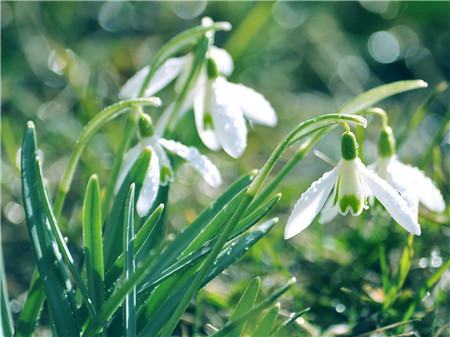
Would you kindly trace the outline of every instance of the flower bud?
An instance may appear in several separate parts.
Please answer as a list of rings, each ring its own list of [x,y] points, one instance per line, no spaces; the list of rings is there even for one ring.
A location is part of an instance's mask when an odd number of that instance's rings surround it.
[[[141,138],[150,137],[154,135],[154,130],[151,117],[148,115],[144,113],[143,112],[140,116],[139,121],[139,131]]]
[[[346,160],[353,160],[357,158],[358,156],[358,145],[356,141],[355,135],[351,132],[349,131],[350,132],[346,132],[342,135],[341,142],[341,146],[342,158]]]
[[[395,153],[395,139],[392,130],[389,126],[388,126],[381,130],[378,141],[378,153],[380,157],[390,157],[394,155]]]
[[[209,79],[214,79],[218,77],[220,73],[217,65],[215,61],[211,58],[207,58],[207,74]]]

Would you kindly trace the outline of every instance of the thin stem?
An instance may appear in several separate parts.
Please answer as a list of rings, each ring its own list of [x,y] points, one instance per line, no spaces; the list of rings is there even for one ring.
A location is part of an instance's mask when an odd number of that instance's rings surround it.
[[[386,112],[386,111],[380,108],[374,107],[376,108],[371,108],[360,112],[360,114],[371,114],[379,116],[381,119],[382,127],[384,128],[388,127],[388,122],[389,122],[387,113]]]
[[[132,138],[134,130],[136,126],[136,120],[137,110],[141,109],[136,109],[126,120],[124,128],[122,140],[120,144],[119,148],[115,156],[115,158],[108,183],[103,204],[103,214],[106,216],[108,213],[113,195],[116,182],[119,175],[125,153],[128,148]]]

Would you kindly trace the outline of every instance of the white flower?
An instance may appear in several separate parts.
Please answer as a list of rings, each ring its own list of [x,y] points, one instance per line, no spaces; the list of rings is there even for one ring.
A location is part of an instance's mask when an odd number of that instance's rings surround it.
[[[349,132],[342,135],[342,158],[335,168],[325,174],[315,182],[302,194],[288,220],[285,230],[284,238],[288,239],[296,235],[309,226],[320,211],[322,211],[319,222],[323,223],[329,221],[339,213],[345,215],[349,212],[353,215],[359,215],[367,205],[367,198],[374,195],[390,214],[394,220],[412,234],[420,235],[420,227],[414,214],[406,202],[393,187],[374,173],[366,168],[357,156],[357,145],[353,134]]]
[[[212,150],[218,150],[222,147],[231,157],[238,158],[246,148],[247,140],[247,127],[244,117],[253,122],[269,126],[275,126],[277,122],[277,116],[271,105],[263,96],[252,89],[240,84],[229,83],[225,77],[231,74],[233,70],[233,62],[231,56],[223,49],[212,46],[208,50],[207,57],[208,61],[203,67],[192,90],[187,97],[181,112],[181,115],[194,106],[196,128],[203,143]],[[193,55],[190,53],[181,57],[168,59],[156,72],[144,92],[144,96],[152,96],[178,77],[175,88],[178,92],[188,75],[193,61]],[[149,65],[141,70],[124,84],[118,96],[123,99],[137,97],[146,77],[150,70]],[[159,134],[164,127],[173,106],[169,106],[156,127]],[[211,64],[214,69],[211,75]]]
[[[371,166],[377,170],[378,175],[389,182],[402,196],[407,202],[418,218],[418,210],[419,202],[431,211],[442,212],[445,210],[445,203],[442,195],[430,179],[422,171],[415,167],[404,164],[400,162],[395,154],[395,139],[392,130],[388,125],[381,130],[378,142],[378,160]]]
[[[145,148],[150,148],[152,152],[149,166],[147,170],[137,202],[136,209],[139,216],[143,217],[149,212],[157,196],[159,185],[164,185],[168,183],[172,176],[172,168],[168,157],[165,150],[175,154],[188,162],[195,170],[199,172],[205,181],[211,186],[216,187],[221,184],[221,176],[216,166],[205,156],[200,153],[196,148],[186,146],[178,142],[161,138],[154,135],[148,137],[142,138],[139,143],[129,150],[124,157],[123,165],[116,186],[116,192],[134,163]]]
[[[226,153],[235,158],[239,157],[245,149],[247,144],[247,129],[245,117],[253,122],[269,126],[274,126],[277,122],[277,117],[274,110],[268,101],[263,96],[252,89],[240,84],[236,84],[228,82],[225,77],[209,73],[207,78],[203,78],[197,91],[194,100],[194,108],[195,120],[198,133],[201,139],[206,146],[214,151],[223,148]]]
[[[399,161],[396,155],[388,157],[382,157],[378,158],[374,165],[379,176],[386,180],[389,183],[403,196],[417,216],[419,202],[431,211],[442,212],[445,210],[445,202],[441,193],[433,183],[431,179],[426,176],[424,172],[415,167],[403,163]]]

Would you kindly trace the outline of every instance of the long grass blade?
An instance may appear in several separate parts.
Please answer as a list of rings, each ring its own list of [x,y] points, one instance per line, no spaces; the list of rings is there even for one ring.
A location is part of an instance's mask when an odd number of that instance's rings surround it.
[[[241,297],[232,314],[230,317],[230,322],[238,318],[244,314],[251,309],[254,305],[256,301],[259,292],[260,284],[260,278],[258,277],[251,282],[245,290]],[[230,335],[241,336],[245,329],[247,321],[243,321],[240,325],[236,325],[236,326],[230,333]]]
[[[255,329],[253,331],[250,336],[251,337],[270,337],[273,330],[273,327],[278,316],[280,308],[280,305],[281,304],[277,303],[270,308],[269,308],[267,312],[258,322]]]
[[[102,229],[102,214],[99,183],[96,175],[92,175],[88,183],[84,200],[82,221],[83,227],[83,237],[88,291],[94,306],[98,310],[104,302],[104,269],[103,252]]]
[[[404,81],[399,81],[383,85],[377,87],[367,91],[361,94],[340,108],[339,113],[346,114],[354,114],[359,112],[386,98],[394,95],[400,93],[411,90],[422,88],[426,88],[428,85],[425,81],[419,80],[408,80]]]
[[[125,228],[123,242],[123,246],[125,254],[125,263],[124,268],[125,280],[128,281],[135,271],[134,240],[134,216],[135,210],[134,205],[135,185],[131,184],[125,207],[125,216],[124,221]],[[136,287],[135,285],[127,295],[126,294],[124,305],[124,329],[125,327],[124,335],[127,337],[136,337]]]
[[[44,205],[46,196],[42,195],[43,185],[37,153],[34,127],[33,123],[29,122],[26,129],[22,146],[22,153],[21,164],[23,196],[28,229],[40,276],[42,277],[49,308],[57,334],[61,336],[76,336],[80,334],[77,314],[77,310],[71,282],[67,276],[66,271],[66,266],[50,226],[50,221]]]
[[[33,274],[29,288],[27,294],[27,298],[25,302],[24,306],[20,314],[17,322],[14,337],[27,337],[31,336],[33,332],[40,315],[45,299],[45,295],[44,286],[36,268],[33,273]]]
[[[6,283],[6,276],[4,267],[3,252],[2,248],[0,246],[0,274],[1,272],[0,279],[0,311],[1,321],[0,334],[1,336],[10,337],[13,335],[13,329],[12,318],[10,309],[9,304],[9,298]],[[1,233],[0,236],[1,239]]]

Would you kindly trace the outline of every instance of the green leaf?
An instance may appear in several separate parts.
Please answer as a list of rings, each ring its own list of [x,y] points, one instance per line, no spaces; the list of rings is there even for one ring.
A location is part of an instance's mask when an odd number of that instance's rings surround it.
[[[286,284],[275,291],[269,296],[265,299],[257,304],[253,308],[234,320],[227,323],[224,328],[211,336],[216,337],[227,336],[235,327],[240,325],[243,322],[251,319],[255,319],[263,310],[271,305],[295,283],[297,279],[293,278],[286,283]]]
[[[421,80],[408,80],[404,81],[399,81],[379,86],[363,93],[359,95],[348,103],[343,106],[339,111],[339,113],[346,114],[354,114],[372,106],[375,103],[393,95],[407,91],[421,88],[425,88],[429,85],[425,81]]]
[[[124,224],[125,228],[123,240],[123,245],[125,253],[125,263],[124,268],[125,280],[128,281],[135,271],[134,246],[134,214],[135,210],[134,207],[135,185],[131,184],[125,205]],[[126,294],[124,305],[124,319],[125,323],[124,328],[124,335],[128,337],[136,337],[136,313],[135,309],[136,305],[136,286],[134,286],[131,291]]]
[[[122,241],[124,229],[123,226],[124,210],[123,206],[125,203],[131,183],[135,183],[135,188],[136,194],[139,194],[141,188],[148,168],[150,164],[151,156],[153,155],[151,149],[145,148],[128,173],[123,182],[116,195],[109,220],[105,225],[104,234],[104,248],[105,268],[108,270],[121,253],[121,245],[116,244]]]
[[[104,300],[104,269],[103,252],[102,229],[102,213],[100,197],[100,189],[98,179],[96,175],[92,175],[87,185],[83,208],[82,222],[83,226],[83,236],[88,292],[96,309],[100,308]]]
[[[13,327],[12,318],[9,305],[9,299],[6,282],[6,276],[4,268],[3,249],[0,247],[0,297],[0,314],[1,318],[0,335],[6,337],[11,337],[13,334]],[[1,239],[1,233],[0,236]]]
[[[190,48],[196,44],[206,33],[211,31],[226,30],[226,31],[231,29],[231,25],[227,22],[216,22],[209,26],[199,26],[186,30],[172,38],[172,39],[159,49],[151,64],[149,73],[144,81],[141,92],[139,96],[142,96],[151,80],[153,76],[161,65],[170,58],[174,56],[181,51]]]
[[[230,321],[236,320],[238,318],[243,315],[253,307],[256,301],[259,292],[260,284],[260,279],[261,278],[257,277],[250,283],[244,292],[235,308],[235,309],[230,317]],[[240,324],[235,326],[235,327],[229,334],[232,336],[241,336],[245,328],[248,321],[244,321]]]
[[[138,326],[143,326],[138,335],[142,337],[149,336],[156,336],[165,323],[173,314],[175,308],[185,293],[187,288],[192,281],[192,277],[195,273],[200,263],[198,261],[190,273],[185,272],[178,276],[180,282],[171,288],[172,291],[158,302],[153,304],[158,308],[149,316],[145,312],[139,313],[143,316],[138,318]],[[241,257],[246,252],[263,237],[264,237],[278,220],[276,218],[268,221],[259,226],[249,233],[243,234],[232,241],[224,248],[218,256],[213,266],[206,277],[202,281],[201,286],[204,286]]]
[[[273,330],[273,327],[278,316],[280,308],[280,304],[278,303],[269,308],[267,312],[258,322],[255,329],[253,331],[250,336],[251,337],[270,337]]]
[[[50,226],[51,220],[48,215],[44,204],[48,203],[47,196],[41,192],[45,190],[42,179],[36,146],[34,127],[33,123],[28,122],[23,141],[21,164],[23,196],[28,229],[39,272],[43,280],[46,296],[56,332],[60,336],[78,336],[80,332],[75,301],[72,286],[66,272],[66,266]]]
[[[293,313],[289,316],[289,318],[282,323],[279,327],[275,329],[271,336],[275,337],[282,336],[281,331],[289,326],[295,322],[298,318],[302,316],[309,311],[310,311],[310,308],[307,308],[299,312]]]
[[[45,295],[44,286],[37,270],[35,269],[33,274],[29,288],[27,294],[27,298],[23,308],[20,314],[16,327],[14,337],[27,337],[31,336],[33,332],[42,309],[45,299]]]
[[[134,245],[133,249],[136,253],[135,252],[135,256],[138,254],[142,246],[147,239],[151,234],[161,217],[162,213],[164,209],[164,205],[160,204],[152,213],[147,219],[141,227],[136,234],[134,241]],[[116,281],[120,275],[123,269],[124,263],[124,256],[123,251],[107,272],[105,278],[106,289],[110,289]]]

